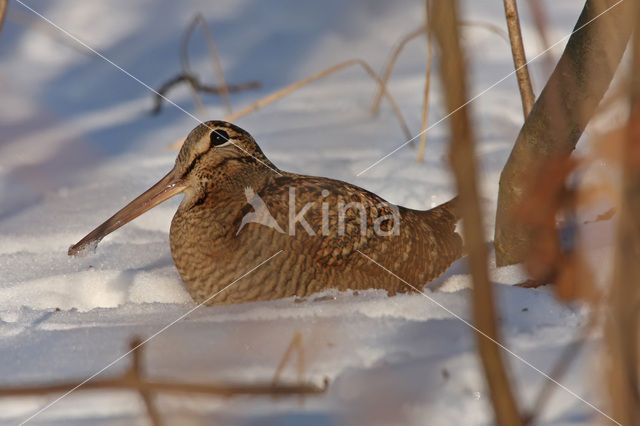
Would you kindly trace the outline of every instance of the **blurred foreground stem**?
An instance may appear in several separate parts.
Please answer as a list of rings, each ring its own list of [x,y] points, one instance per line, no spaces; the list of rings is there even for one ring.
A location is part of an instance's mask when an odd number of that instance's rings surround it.
[[[460,210],[463,221],[464,237],[469,255],[469,263],[473,280],[473,294],[474,319],[478,330],[477,338],[478,350],[490,391],[497,424],[504,426],[515,426],[523,424],[511,388],[506,370],[501,358],[492,287],[488,275],[486,248],[476,180],[477,176],[474,149],[474,139],[468,115],[469,107],[465,107],[450,116],[451,141],[450,150],[450,160],[456,179],[460,201]],[[429,17],[441,49],[441,76],[446,97],[448,111],[454,111],[466,102],[466,71],[460,46],[457,22],[457,2],[452,0],[434,2]]]

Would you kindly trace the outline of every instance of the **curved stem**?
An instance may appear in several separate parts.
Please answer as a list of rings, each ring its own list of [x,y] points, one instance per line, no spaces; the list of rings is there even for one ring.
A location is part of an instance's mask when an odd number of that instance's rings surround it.
[[[331,74],[346,68],[356,65],[360,65],[375,81],[392,106],[394,112],[407,139],[412,137],[409,129],[396,102],[387,90],[382,81],[368,63],[360,59],[353,59],[334,65],[324,70],[290,85],[273,93],[246,107],[224,118],[225,121],[234,121],[256,110],[272,103],[282,98],[300,88],[310,83],[323,78]]]
[[[427,57],[426,76],[425,85],[423,107],[421,130],[419,145],[418,158],[419,163],[423,161],[426,148],[426,138],[427,134],[426,130],[428,121],[428,115],[429,99],[431,80],[432,56],[432,32],[430,27],[427,32],[427,46],[428,44]],[[427,9],[429,9],[430,0],[426,0],[427,5]]]
[[[0,32],[2,31],[3,23],[4,23],[4,19],[6,15],[6,11],[8,7],[8,0],[0,0]]]
[[[516,72],[517,80],[520,92],[524,115],[525,120],[529,114],[533,106],[535,99],[528,69],[526,57],[524,49],[517,7],[515,0],[504,0],[504,5],[514,65]]]
[[[204,17],[201,13],[197,13],[187,28],[182,44],[181,51],[181,58],[184,74],[194,75],[191,71],[190,62],[188,52],[188,43],[195,28],[199,23],[203,29],[210,55],[212,59],[212,66],[216,75],[220,89],[220,93],[229,114],[232,110],[229,92],[222,66],[217,50],[213,34]],[[199,104],[203,106],[201,98],[194,87],[191,93],[194,93],[194,102],[198,106]]]

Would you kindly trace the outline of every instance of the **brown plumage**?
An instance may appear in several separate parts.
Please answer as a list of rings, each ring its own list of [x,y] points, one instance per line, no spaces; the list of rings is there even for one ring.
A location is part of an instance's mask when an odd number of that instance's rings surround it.
[[[171,253],[178,270],[190,294],[197,303],[224,304],[309,295],[327,288],[348,289],[385,289],[390,293],[411,291],[409,287],[371,261],[369,257],[416,287],[421,288],[446,270],[462,254],[462,242],[455,229],[458,218],[455,199],[430,210],[420,211],[392,205],[371,192],[338,180],[293,174],[279,170],[266,158],[251,135],[234,125],[220,121],[210,121],[196,127],[187,137],[172,171],[159,182],[71,248],[68,254],[75,254],[88,245],[95,244],[106,235],[145,211],[174,195],[183,191],[184,197],[172,221],[170,232]],[[285,251],[214,297],[209,298],[256,265],[280,251]],[[292,220],[299,213],[305,222]]]

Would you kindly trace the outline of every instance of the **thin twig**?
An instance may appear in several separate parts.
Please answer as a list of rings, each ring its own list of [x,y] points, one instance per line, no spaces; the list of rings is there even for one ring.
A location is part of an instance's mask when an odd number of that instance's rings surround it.
[[[426,130],[428,122],[429,99],[431,80],[432,56],[432,31],[429,25],[427,32],[427,58],[426,73],[424,94],[422,118],[420,138],[419,142],[418,161],[422,163],[426,147],[426,140],[427,134]],[[430,0],[426,0],[425,3],[427,14],[430,9]]]
[[[180,74],[165,82],[158,90],[155,97],[155,104],[150,114],[157,115],[161,110],[165,95],[176,86],[182,83],[187,83],[194,91],[217,95],[221,94],[222,89],[217,86],[211,86],[200,83],[199,79],[195,75],[189,74]],[[226,91],[234,93],[261,88],[261,83],[257,81],[249,81],[249,82],[227,86]]]
[[[411,139],[411,133],[397,104],[389,92],[387,91],[382,82],[370,65],[361,59],[352,59],[332,66],[322,71],[279,90],[236,112],[223,118],[226,121],[232,122],[280,99],[300,88],[310,83],[323,78],[333,73],[354,65],[360,65],[381,88],[392,106],[394,112],[407,139]],[[184,141],[171,144],[171,148],[179,149]]]
[[[478,20],[460,20],[459,23],[460,26],[478,27],[483,28],[493,33],[503,39],[508,46],[509,43],[509,37],[507,33],[503,29],[496,25],[492,23]]]
[[[393,48],[384,68],[381,79],[385,87],[386,87],[399,55],[407,43],[423,34],[427,34],[427,29],[426,25],[423,25],[404,36],[397,45]],[[461,20],[458,25],[465,26],[475,26],[484,28],[498,35],[505,40],[506,43],[509,43],[508,35],[498,26],[487,22],[479,21]],[[373,103],[373,111],[374,115],[378,113],[383,94],[382,90],[378,90]]]
[[[333,73],[355,65],[360,65],[371,77],[379,86],[390,103],[406,137],[411,139],[411,133],[407,125],[397,104],[380,79],[368,63],[360,59],[352,59],[335,65],[304,79],[292,84],[269,95],[249,106],[237,112],[226,117],[225,121],[234,121],[254,111],[278,100],[298,89],[310,83],[323,78]]]
[[[640,425],[640,268],[637,263],[640,250],[640,183],[640,2],[633,2],[634,29],[631,46],[631,75],[629,95],[629,114],[626,130],[626,137],[621,154],[622,179],[613,280],[610,291],[610,318],[607,325],[607,334],[609,346],[609,387],[614,416],[622,425]]]
[[[420,27],[415,29],[403,37],[397,45],[393,48],[390,56],[381,78],[384,85],[386,87],[398,57],[408,42],[427,32],[426,25],[421,25]],[[373,114],[375,115],[378,113],[380,104],[384,94],[381,86],[378,91],[373,104]]]
[[[297,376],[298,384],[303,383],[303,377],[305,364],[304,349],[302,345],[302,336],[300,332],[296,332],[285,352],[277,368],[272,381],[272,385],[277,385],[283,370],[294,351],[297,350]],[[304,401],[304,395],[299,395],[299,402],[301,406]]]
[[[6,387],[0,389],[0,397],[15,397],[52,394],[53,393],[67,393],[75,390],[82,386],[82,390],[98,389],[103,390],[125,390],[138,392],[141,396],[145,405],[149,418],[154,426],[159,426],[163,425],[162,418],[153,401],[154,394],[159,393],[201,394],[223,397],[229,397],[241,395],[260,396],[285,396],[315,394],[325,393],[329,381],[325,379],[322,387],[312,384],[300,382],[293,385],[270,383],[246,384],[236,384],[232,383],[215,385],[180,382],[155,381],[146,379],[143,375],[142,343],[136,339],[131,342],[133,358],[131,367],[123,374],[111,379],[96,380],[80,383],[75,382],[36,386]]]
[[[0,0],[0,33],[1,33],[8,6],[8,0]]]
[[[195,16],[188,27],[183,40],[181,51],[181,55],[183,70],[185,74],[193,75],[190,65],[188,50],[189,41],[196,26],[200,24],[204,31],[205,36],[210,55],[212,59],[212,65],[218,81],[219,90],[225,104],[228,114],[231,114],[232,108],[229,94],[230,90],[227,85],[222,65],[217,50],[213,34],[203,15],[199,12]]]
[[[120,377],[115,379],[108,379],[92,381],[82,385],[82,389],[115,389],[157,392],[199,394],[226,397],[245,395],[287,396],[303,394],[316,394],[325,393],[327,386],[326,381],[322,387],[310,383],[296,384],[281,384],[274,386],[270,383],[245,384],[231,383],[214,385],[179,382],[153,381],[153,380],[134,381],[129,378]],[[0,397],[7,397],[41,395],[67,392],[77,387],[78,382],[39,386],[9,387],[0,388]]]
[[[298,382],[301,383],[304,370],[304,353],[302,345],[302,337],[300,333],[296,332],[292,339],[283,356],[275,372],[274,376],[272,380],[272,385],[277,385],[280,379],[283,370],[292,354],[295,349],[297,349],[297,364]]]
[[[132,380],[141,381],[143,376],[142,357],[142,350],[143,344],[141,339],[135,339],[130,343],[130,348],[132,351],[132,364],[129,373],[128,373]],[[160,415],[153,401],[153,394],[148,391],[140,390],[140,394],[147,410],[147,413],[153,426],[162,426],[163,423]]]
[[[486,246],[478,190],[476,183],[477,169],[474,153],[474,138],[468,115],[469,110],[466,106],[450,117],[451,141],[449,156],[452,168],[455,175],[460,199],[460,210],[464,226],[463,229],[473,282],[473,307],[475,324],[486,335],[477,334],[478,351],[489,387],[497,424],[513,426],[522,425],[522,421],[500,353],[500,348],[494,342],[500,342],[495,314],[495,305],[491,283],[488,274]],[[454,0],[434,2],[429,18],[441,47],[441,77],[446,97],[448,111],[454,111],[467,101],[466,88],[466,72],[460,44],[457,22],[457,2]]]
[[[541,0],[530,0],[526,2],[528,4],[533,20],[535,26],[542,45],[543,51],[548,51],[550,44],[547,34],[547,24],[548,20],[545,13]],[[554,64],[555,62],[553,53],[549,51],[543,57],[544,65],[549,75],[553,70]]]
[[[526,119],[534,105],[535,99],[529,74],[523,43],[519,19],[516,0],[504,0],[505,13],[514,64],[523,107],[524,117]]]
[[[411,133],[399,108],[392,95],[388,92],[383,83],[369,64],[360,59],[352,59],[332,66],[307,78],[303,79],[277,91],[268,95],[254,103],[242,109],[223,118],[226,121],[232,122],[276,101],[286,96],[300,88],[306,85],[336,72],[354,65],[360,65],[378,85],[389,101],[406,138],[411,139]],[[180,149],[185,140],[181,140],[171,145],[171,149]]]

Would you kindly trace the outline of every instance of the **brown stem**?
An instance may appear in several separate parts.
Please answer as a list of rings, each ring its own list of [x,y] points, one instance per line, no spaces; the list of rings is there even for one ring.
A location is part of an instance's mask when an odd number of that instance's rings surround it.
[[[410,139],[412,136],[401,112],[395,101],[373,69],[364,61],[360,59],[353,59],[335,65],[311,76],[301,80],[275,92],[265,97],[253,104],[224,118],[227,121],[234,121],[256,110],[274,102],[280,99],[294,91],[310,83],[325,77],[333,73],[355,65],[359,65],[364,68],[367,73],[377,84],[382,92],[388,99],[407,139]]]
[[[221,94],[222,90],[220,87],[201,84],[197,77],[191,74],[180,74],[165,82],[158,90],[155,97],[155,104],[150,114],[157,115],[161,110],[163,101],[169,91],[179,84],[186,83],[195,91],[205,93],[217,95]],[[248,81],[250,82],[226,86],[226,91],[234,93],[260,88],[261,86],[260,82],[256,81]]]
[[[393,48],[389,58],[383,71],[381,79],[385,87],[386,87],[398,58],[407,43],[423,34],[427,34],[427,29],[426,25],[423,25],[404,36],[397,45]],[[496,25],[487,22],[479,21],[460,20],[458,25],[465,26],[475,26],[483,28],[498,35],[508,43],[508,35]],[[375,116],[378,112],[381,101],[384,94],[381,88],[376,95],[373,104],[373,113]]]
[[[1,33],[3,26],[4,20],[5,18],[8,5],[8,0],[0,0],[0,33]]]
[[[297,349],[297,363],[298,381],[301,382],[304,368],[304,350],[302,344],[302,337],[300,333],[296,332],[292,339],[275,371],[274,376],[272,380],[272,385],[276,386],[280,379],[282,372],[293,352],[293,351]]]
[[[504,6],[512,53],[523,109],[525,119],[529,114],[533,106],[535,99],[528,69],[526,57],[524,49],[516,0],[504,0]]]
[[[638,264],[640,257],[640,171],[640,3],[633,2],[633,13],[635,28],[631,51],[632,60],[630,88],[630,110],[621,160],[623,173],[613,282],[610,295],[610,318],[607,331],[610,352],[609,373],[612,406],[615,418],[622,424],[635,425],[640,424],[640,304],[640,268]]]
[[[275,386],[270,383],[246,384],[231,383],[218,385],[177,382],[153,381],[148,379],[141,381],[136,381],[129,378],[121,377],[114,379],[96,380],[82,385],[82,389],[114,389],[176,393],[198,394],[228,397],[242,395],[249,395],[258,396],[262,395],[273,396],[286,396],[304,394],[319,394],[326,392],[326,381],[323,387],[306,383],[292,385],[282,384]],[[7,397],[41,395],[56,393],[64,393],[77,388],[78,383],[62,383],[53,385],[14,387],[8,387],[0,388],[0,397]]]
[[[229,115],[232,111],[230,97],[229,95],[230,91],[227,85],[223,69],[217,50],[213,34],[202,13],[197,13],[189,25],[184,37],[181,50],[181,55],[184,74],[193,74],[191,71],[188,50],[188,46],[190,38],[196,26],[200,24],[203,29],[209,51],[212,61],[212,66],[218,80],[219,89]]]
[[[140,339],[134,339],[130,345],[132,352],[133,359],[132,360],[132,365],[128,374],[129,378],[133,381],[141,383],[143,374],[142,359],[143,341]],[[153,426],[162,426],[162,419],[153,401],[153,395],[151,391],[140,390],[140,394],[147,410],[147,414]]]
[[[134,339],[130,344],[133,357],[131,366],[128,371],[118,377],[111,379],[96,380],[79,383],[64,383],[52,385],[16,387],[8,387],[0,388],[0,397],[14,397],[38,395],[45,395],[53,393],[70,393],[82,386],[82,390],[95,389],[108,390],[106,389],[137,391],[141,396],[146,408],[148,416],[153,426],[163,426],[162,418],[154,402],[154,395],[159,392],[172,393],[201,394],[228,397],[239,395],[254,395],[281,396],[315,394],[324,393],[329,385],[326,378],[322,387],[301,382],[295,385],[263,384],[237,384],[217,385],[156,381],[148,380],[143,377],[143,366],[142,351],[144,342],[139,339]],[[291,352],[288,348],[287,353]]]
[[[500,266],[522,262],[530,253],[534,236],[529,226],[517,218],[517,212],[528,197],[545,165],[569,156],[609,85],[623,54],[631,32],[630,5],[634,2],[614,0],[586,0],[585,5],[561,58],[521,129],[508,160],[501,174],[500,180],[495,232],[496,262]]]
[[[420,27],[415,29],[403,37],[397,45],[393,49],[382,74],[381,79],[385,87],[386,87],[398,57],[408,42],[427,32],[426,25],[421,25]],[[384,94],[382,87],[380,87],[376,95],[373,105],[373,114],[377,115],[382,98]]]
[[[477,335],[478,350],[488,384],[496,418],[496,424],[504,426],[523,425],[500,352],[498,328],[496,322],[493,292],[488,273],[486,246],[484,237],[478,190],[476,184],[477,168],[474,151],[474,138],[468,115],[470,107],[466,106],[450,116],[451,141],[449,154],[459,193],[464,235],[473,282],[473,302],[474,318],[477,328],[481,331]],[[434,2],[430,18],[441,49],[441,77],[446,97],[448,111],[454,111],[467,101],[465,67],[459,40],[457,21],[457,2],[454,0]]]
[[[432,31],[429,25],[427,32],[427,59],[425,83],[422,117],[420,138],[419,142],[418,161],[421,162],[423,161],[426,148],[426,132],[428,121],[429,100],[431,81],[432,55]],[[427,14],[430,9],[430,0],[426,0],[425,3]],[[428,22],[428,15],[427,17],[426,16]]]
[[[461,20],[458,25],[463,26],[476,27],[483,28],[495,34],[505,41],[507,45],[510,43],[508,34],[503,29],[496,25],[492,23],[478,20]]]

